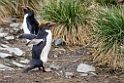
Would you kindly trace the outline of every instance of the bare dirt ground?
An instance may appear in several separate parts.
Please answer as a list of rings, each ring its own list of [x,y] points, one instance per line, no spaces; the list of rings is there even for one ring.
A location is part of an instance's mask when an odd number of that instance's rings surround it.
[[[17,70],[10,70],[0,71],[0,83],[124,83],[124,76],[123,71],[119,72],[115,72],[109,68],[102,68],[96,67],[96,71],[95,74],[91,74],[90,72],[87,76],[81,76],[82,73],[78,73],[76,70],[78,65],[81,63],[87,63],[93,65],[91,58],[90,60],[91,55],[89,55],[86,53],[90,51],[82,47],[83,46],[77,47],[72,47],[74,48],[78,48],[78,49],[71,51],[66,48],[66,46],[60,46],[54,47],[56,46],[52,45],[52,48],[49,54],[49,59],[46,65],[44,66],[49,67],[49,65],[53,64],[61,66],[59,69],[52,69],[52,72],[44,72],[40,71],[37,69],[30,71],[27,73],[22,73],[23,69]],[[17,38],[13,39],[15,40],[7,41],[9,42],[8,45],[11,46],[17,47],[26,52],[25,58],[31,59],[31,54],[28,50],[28,47],[25,46],[26,41],[25,40],[21,40]],[[60,74],[60,71],[65,72],[72,72],[74,75],[70,78],[65,77],[65,75]],[[5,43],[5,41],[2,37],[0,40],[0,44],[3,43]],[[18,36],[20,34],[19,32]]]

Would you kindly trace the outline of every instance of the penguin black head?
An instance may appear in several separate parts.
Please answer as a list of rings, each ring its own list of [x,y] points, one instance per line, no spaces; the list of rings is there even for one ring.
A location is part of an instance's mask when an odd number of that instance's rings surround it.
[[[44,21],[40,23],[39,26],[39,27],[41,30],[50,29],[50,27],[57,25],[56,24],[56,23]]]
[[[30,13],[34,13],[34,9],[28,6],[22,6],[20,7],[24,9],[24,12],[25,14]]]

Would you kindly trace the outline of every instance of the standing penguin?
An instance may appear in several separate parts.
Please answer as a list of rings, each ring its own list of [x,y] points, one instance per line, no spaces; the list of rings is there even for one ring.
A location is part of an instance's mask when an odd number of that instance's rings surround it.
[[[33,44],[32,53],[32,59],[30,65],[30,67],[29,67],[23,71],[25,73],[34,68],[38,67],[39,69],[40,70],[41,70],[40,66],[41,68],[42,66],[43,72],[47,71],[44,67],[43,63],[46,63],[48,58],[48,54],[50,50],[52,41],[52,34],[50,28],[51,27],[55,25],[55,23],[47,22],[42,22],[39,26],[39,30],[37,35],[28,34],[24,34],[19,37],[20,38],[24,38],[32,40],[26,44],[28,45],[31,44]]]
[[[25,7],[26,6],[22,6],[20,7],[24,9],[25,16],[24,14],[23,27],[24,33],[30,34],[34,34],[37,35],[39,29],[38,25],[39,25],[38,21],[36,20],[34,16],[34,12],[32,8],[27,6]]]

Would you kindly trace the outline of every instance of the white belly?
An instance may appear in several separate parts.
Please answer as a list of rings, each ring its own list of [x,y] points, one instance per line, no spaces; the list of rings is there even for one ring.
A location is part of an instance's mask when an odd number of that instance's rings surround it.
[[[50,50],[52,41],[52,34],[50,30],[46,30],[47,33],[48,31],[48,35],[46,39],[46,45],[42,51],[40,55],[40,59],[45,63],[47,62],[48,58],[48,54]]]
[[[26,20],[26,19],[28,15],[29,14],[25,14],[22,26],[23,26],[23,30],[25,34],[30,34],[30,32],[27,25]],[[27,39],[27,42],[31,41]]]

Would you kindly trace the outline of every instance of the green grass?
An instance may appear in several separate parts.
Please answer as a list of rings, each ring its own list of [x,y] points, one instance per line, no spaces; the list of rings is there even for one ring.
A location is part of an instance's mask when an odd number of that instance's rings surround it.
[[[97,29],[95,31],[95,35],[97,39],[98,37],[97,44],[97,51],[95,55],[94,60],[95,62],[99,62],[99,64],[106,65],[106,64],[113,67],[117,68],[118,67],[124,67],[122,64],[124,61],[124,50],[123,52],[124,44],[124,12],[123,8],[119,7],[111,7],[111,8],[106,7],[102,7],[97,11],[98,13],[96,17],[97,18],[96,23]]]
[[[45,5],[41,11],[41,17],[45,20],[47,20],[55,22],[58,24],[58,27],[55,27],[53,30],[53,36],[56,37],[62,38],[66,43],[67,44],[83,44],[84,40],[82,34],[83,34],[82,29],[86,23],[86,18],[87,20],[86,16],[88,16],[90,12],[88,12],[86,5],[83,4],[79,1],[81,0],[59,0],[55,1],[50,1],[49,3]]]
[[[75,26],[79,26],[77,25],[82,23],[81,12],[82,12],[80,2],[72,0],[61,0],[58,2],[52,1],[49,3],[48,4],[48,5],[44,7],[43,18],[46,19],[50,20],[63,24],[69,28],[69,30],[72,26],[72,24]]]
[[[37,1],[31,0],[0,0],[0,14],[1,12],[0,16],[1,20],[8,16],[15,17],[21,17],[23,13],[23,11],[20,7],[20,6],[25,5],[27,5],[35,9],[38,9],[39,3],[43,1],[44,0],[35,0]]]

